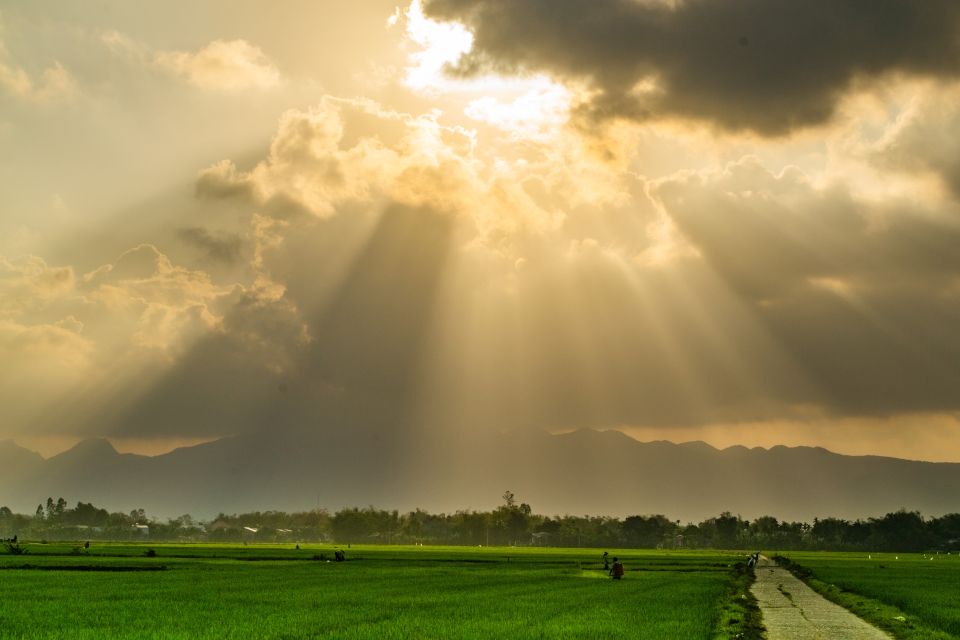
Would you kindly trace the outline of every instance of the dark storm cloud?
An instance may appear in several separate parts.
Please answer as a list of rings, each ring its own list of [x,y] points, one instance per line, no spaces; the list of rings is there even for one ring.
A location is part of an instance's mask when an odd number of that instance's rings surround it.
[[[824,123],[830,118],[841,95],[859,78],[875,78],[888,72],[953,77],[960,73],[960,3],[950,0],[684,0],[673,7],[661,1],[622,0],[428,0],[425,11],[434,18],[463,21],[475,34],[474,51],[460,66],[465,74],[480,68],[544,71],[565,78],[586,80],[598,93],[585,108],[591,116],[641,119],[675,117],[706,121],[728,130],[752,130],[765,135],[785,134],[796,128]],[[657,89],[647,94],[632,92],[638,81],[655,80]]]

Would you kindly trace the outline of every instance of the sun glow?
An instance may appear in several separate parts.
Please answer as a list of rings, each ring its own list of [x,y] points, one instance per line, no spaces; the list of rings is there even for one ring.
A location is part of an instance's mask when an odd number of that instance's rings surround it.
[[[410,55],[411,64],[406,71],[406,84],[413,89],[421,91],[436,89],[446,81],[446,69],[460,60],[473,47],[473,36],[463,25],[456,23],[440,23],[425,17],[420,0],[413,0],[406,12],[406,32],[408,37],[419,49]]]
[[[488,73],[468,76],[457,75],[451,71],[473,48],[473,35],[461,23],[438,23],[425,15],[420,0],[413,0],[406,12],[406,38],[416,50],[410,53],[404,81],[406,86],[419,93],[434,96],[459,97],[467,102],[462,112],[471,120],[489,125],[518,137],[543,139],[555,133],[567,122],[573,95],[570,89],[542,74],[506,77]],[[397,23],[399,14],[393,14],[388,20],[389,27]]]
[[[516,83],[514,87],[504,87],[500,90],[506,95],[502,97],[487,95],[472,100],[465,109],[465,114],[473,120],[487,123],[501,129],[529,138],[541,138],[551,135],[561,128],[568,120],[572,94],[564,87],[551,81],[543,76],[535,76]]]

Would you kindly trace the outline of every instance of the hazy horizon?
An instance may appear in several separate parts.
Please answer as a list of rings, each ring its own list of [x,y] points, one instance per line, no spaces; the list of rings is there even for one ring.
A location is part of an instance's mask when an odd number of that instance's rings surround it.
[[[108,0],[93,8],[55,0],[0,4],[0,379],[0,436],[50,457],[89,437],[106,437],[121,452],[155,454],[235,435],[266,443],[305,431],[325,441],[362,441],[372,488],[422,480],[424,466],[440,460],[447,478],[479,464],[477,443],[492,434],[616,430],[641,441],[704,442],[716,447],[811,446],[843,454],[960,463],[960,5],[951,0],[891,0],[876,8],[853,0],[616,0],[529,2],[498,0],[366,0],[354,3],[228,1],[136,3]],[[534,471],[555,464],[532,453],[526,462]]]
[[[302,511],[315,508],[335,510],[363,505],[405,512],[421,509],[444,513],[493,508],[500,502],[500,483],[543,514],[579,513],[621,517],[637,514],[661,514],[696,522],[725,511],[753,519],[765,516],[791,521],[828,517],[869,518],[906,509],[935,517],[957,512],[955,497],[960,488],[960,465],[917,462],[876,456],[854,457],[835,454],[821,448],[776,446],[769,449],[736,446],[719,450],[701,442],[674,444],[663,440],[644,444],[616,431],[580,430],[559,434],[523,432],[474,435],[467,455],[453,446],[436,446],[415,456],[392,454],[372,433],[319,434],[308,429],[277,434],[249,434],[152,457],[120,454],[104,439],[92,438],[61,454],[46,458],[0,441],[0,504],[28,514],[47,496],[63,497],[67,503],[86,502],[125,512],[134,504],[156,517],[263,511]]]
[[[911,461],[932,462],[955,462],[950,454],[946,455],[933,453],[928,457],[922,458],[908,455],[909,447],[897,447],[889,454],[872,450],[863,451],[841,445],[830,448],[824,446],[815,439],[793,441],[789,438],[767,433],[753,433],[754,442],[730,441],[731,434],[722,425],[706,430],[697,429],[691,433],[702,436],[683,440],[682,435],[688,430],[672,429],[672,438],[654,437],[644,437],[645,434],[663,434],[659,429],[598,429],[593,431],[621,433],[642,444],[665,442],[678,445],[703,443],[720,451],[738,447],[749,449],[757,448],[767,450],[780,445],[790,448],[803,447],[824,448],[831,452],[846,456],[881,456]],[[49,438],[15,437],[6,439],[21,447],[38,454],[47,459],[69,451],[86,440],[95,439],[105,439],[119,454],[131,454],[152,457],[163,455],[179,449],[215,442],[223,438],[182,439],[158,441],[97,436],[77,437],[64,436]],[[571,429],[553,432],[543,431],[553,435],[570,433]]]

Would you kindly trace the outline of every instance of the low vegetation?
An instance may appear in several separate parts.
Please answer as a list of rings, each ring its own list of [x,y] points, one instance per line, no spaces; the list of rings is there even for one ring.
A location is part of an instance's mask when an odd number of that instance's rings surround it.
[[[753,570],[747,567],[746,562],[738,562],[734,567],[719,619],[716,638],[726,638],[746,640],[758,640],[765,637],[761,612],[756,599],[750,590],[755,578]]]

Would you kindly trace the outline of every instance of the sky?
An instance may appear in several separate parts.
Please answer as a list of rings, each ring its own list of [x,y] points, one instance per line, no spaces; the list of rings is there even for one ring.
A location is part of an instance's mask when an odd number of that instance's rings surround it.
[[[814,445],[845,453],[960,462],[960,6],[953,0],[501,0],[327,1],[169,0],[165,2],[0,0],[0,435],[50,455],[88,436],[106,436],[122,451],[153,453],[231,435],[308,431],[396,433],[415,442],[468,442],[473,434],[517,430],[617,429],[642,440],[703,441],[719,446]]]

